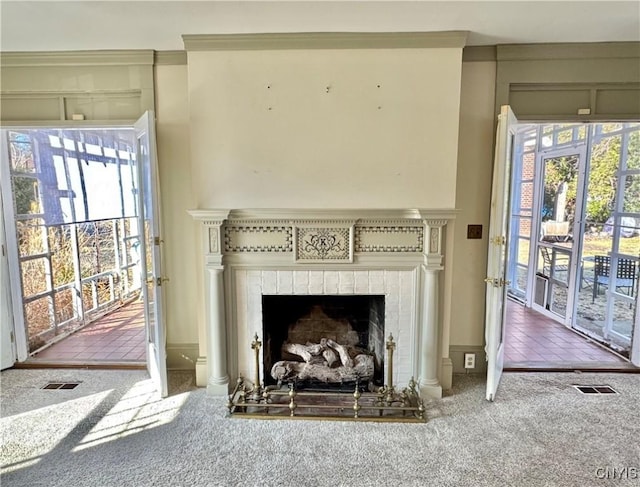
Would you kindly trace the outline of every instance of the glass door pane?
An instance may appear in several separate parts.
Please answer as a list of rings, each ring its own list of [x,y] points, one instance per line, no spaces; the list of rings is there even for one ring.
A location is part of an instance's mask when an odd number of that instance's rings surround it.
[[[529,126],[520,130],[515,140],[515,160],[513,172],[511,209],[510,242],[509,254],[511,258],[508,267],[508,275],[507,279],[510,283],[507,291],[510,296],[522,301],[527,300],[527,291],[529,284],[529,269],[533,215],[535,167],[535,153],[537,133],[536,127]]]
[[[640,126],[636,124],[600,124],[595,126],[589,171],[585,208],[586,220],[583,249],[580,257],[581,267],[581,284],[575,325],[577,329],[588,333],[624,355],[629,353],[634,331],[637,299],[640,246],[640,171],[638,162],[640,158]]]
[[[541,161],[542,175],[540,212],[541,216],[540,231],[540,239],[538,243],[536,287],[545,287],[544,292],[536,288],[537,300],[539,304],[565,321],[572,304],[570,297],[571,273],[571,266],[573,258],[573,245],[574,225],[576,225],[576,205],[578,186],[580,155],[555,151],[543,155]]]

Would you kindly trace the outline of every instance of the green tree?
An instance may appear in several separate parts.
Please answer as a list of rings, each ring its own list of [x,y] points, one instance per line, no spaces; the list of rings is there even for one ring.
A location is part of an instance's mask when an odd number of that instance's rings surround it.
[[[605,223],[614,208],[617,185],[616,172],[620,163],[621,136],[616,136],[603,138],[592,146],[586,208],[586,217],[589,222],[598,223]]]
[[[640,175],[627,175],[625,180],[624,199],[623,210],[626,212],[640,213]],[[626,168],[629,170],[640,169],[640,129],[629,134],[627,149],[627,155]]]
[[[577,194],[577,186],[578,160],[577,156],[565,156],[544,160],[544,189],[543,212],[543,219],[547,220],[572,221],[575,210],[575,206]],[[561,191],[566,191],[566,198],[564,212],[562,215],[555,214],[557,200]]]

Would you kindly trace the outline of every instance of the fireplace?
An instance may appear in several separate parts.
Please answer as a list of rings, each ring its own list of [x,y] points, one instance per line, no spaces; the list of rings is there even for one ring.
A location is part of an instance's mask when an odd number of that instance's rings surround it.
[[[295,381],[297,388],[320,390],[347,389],[353,391],[353,383],[357,382],[363,389],[372,390],[383,385],[385,344],[384,313],[384,295],[331,295],[309,296],[283,295],[262,295],[262,321],[264,386]]]
[[[386,381],[391,371],[393,384],[403,387],[415,377],[422,395],[440,397],[442,392],[439,380],[441,369],[448,359],[443,352],[441,316],[438,311],[443,261],[444,226],[454,217],[451,210],[304,210],[194,210],[189,213],[203,224],[205,324],[207,351],[196,363],[196,381],[215,395],[226,394],[238,378],[263,381],[266,385],[278,383],[270,374],[277,362],[289,362],[279,373],[287,379],[290,370],[303,368],[305,359],[283,344],[295,344],[312,347],[308,355],[302,350],[307,359],[335,364],[322,372],[329,375],[337,374],[334,369],[350,360],[337,361],[343,351],[361,365],[357,376],[372,363],[373,373],[370,381],[374,387]],[[385,343],[390,334],[395,342],[392,370],[388,367]],[[252,344],[255,334],[262,344],[257,361]],[[310,381],[306,385],[326,385],[326,380]],[[304,327],[315,319],[314,332]],[[343,370],[348,379],[353,371]],[[330,387],[340,387],[337,379]]]

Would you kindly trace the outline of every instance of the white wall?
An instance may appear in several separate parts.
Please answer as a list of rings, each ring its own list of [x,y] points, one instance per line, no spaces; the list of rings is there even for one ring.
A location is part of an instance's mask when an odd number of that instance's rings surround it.
[[[202,208],[244,208],[295,207],[368,208],[391,207],[454,208],[455,198],[461,59],[461,49],[457,48],[407,49],[228,51],[188,52],[190,114],[192,143],[192,164],[196,204]]]
[[[161,195],[164,275],[171,279],[164,284],[165,300],[165,318],[167,329],[167,341],[169,350],[186,345],[197,351],[198,336],[197,317],[197,264],[199,260],[197,255],[197,229],[187,210],[196,207],[192,189],[192,175],[190,157],[187,75],[187,65],[161,65],[155,67],[157,134]],[[182,354],[190,355],[194,353],[183,350]],[[177,358],[169,356],[174,362]]]
[[[451,312],[451,326],[450,345],[482,346],[484,342],[484,324],[485,286],[483,280],[486,276],[488,231],[493,163],[494,134],[496,122],[494,114],[495,72],[495,62],[464,62],[462,69],[462,82],[460,116],[460,127],[456,206],[459,210],[455,223],[453,262],[453,288]],[[483,224],[483,239],[467,240],[467,224]]]

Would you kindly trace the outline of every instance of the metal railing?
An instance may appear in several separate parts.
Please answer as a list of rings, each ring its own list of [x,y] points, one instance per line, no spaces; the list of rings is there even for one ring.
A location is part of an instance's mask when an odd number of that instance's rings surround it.
[[[88,324],[106,312],[116,308],[138,295],[141,289],[139,263],[137,218],[120,218],[68,224],[43,226],[29,236],[36,240],[39,233],[43,240],[40,245],[45,250],[29,255],[21,255],[19,259],[22,268],[23,294],[23,303],[30,347],[30,353],[34,353]],[[42,286],[42,278],[46,289],[29,294],[25,289],[26,280],[33,280],[36,286]],[[42,261],[37,272],[29,274],[23,266],[26,262]],[[71,276],[63,282],[55,282],[58,274]],[[55,238],[57,245],[51,245],[52,234]]]

